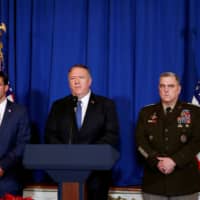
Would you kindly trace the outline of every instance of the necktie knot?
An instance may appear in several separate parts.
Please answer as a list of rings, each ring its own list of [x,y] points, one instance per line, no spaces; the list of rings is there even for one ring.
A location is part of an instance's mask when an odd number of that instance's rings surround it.
[[[166,110],[166,114],[168,114],[172,111],[171,107],[167,107]]]
[[[83,102],[79,100],[78,99],[77,104],[81,105],[82,103]]]

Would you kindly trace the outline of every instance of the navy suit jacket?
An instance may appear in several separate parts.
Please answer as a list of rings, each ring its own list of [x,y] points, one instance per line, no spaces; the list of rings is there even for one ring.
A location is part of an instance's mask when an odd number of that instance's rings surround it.
[[[22,189],[20,181],[19,183],[19,178],[21,175],[19,171],[21,168],[22,155],[24,150],[25,144],[29,142],[30,136],[30,129],[28,116],[25,107],[22,106],[15,103],[11,103],[8,99],[7,104],[3,118],[0,128],[0,167],[2,167],[4,171],[3,177],[0,177],[0,197],[5,193],[10,193],[17,194]]]
[[[78,130],[75,118],[74,105],[73,97],[71,95],[57,101],[53,103],[47,122],[46,129],[46,143],[55,144],[109,144],[116,148],[118,141],[118,135],[119,129],[117,115],[114,102],[106,97],[98,96],[92,93],[89,100],[88,105],[85,116],[82,126],[80,130]],[[87,178],[87,189],[88,199],[102,200],[107,199],[107,195],[108,191],[111,181],[111,171],[95,171]]]
[[[85,117],[82,126],[80,130],[78,130],[75,118],[74,105],[73,99],[72,95],[68,96],[53,103],[47,122],[46,129],[46,133],[45,138],[47,143],[56,144],[66,144],[70,143],[75,144],[109,144],[115,147],[118,143],[118,135],[119,129],[117,115],[114,102],[108,98],[96,95],[91,93]]]

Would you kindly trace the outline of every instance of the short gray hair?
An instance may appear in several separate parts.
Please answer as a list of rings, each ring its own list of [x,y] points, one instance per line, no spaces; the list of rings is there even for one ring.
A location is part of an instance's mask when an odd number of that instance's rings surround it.
[[[180,86],[180,79],[179,78],[175,73],[171,72],[163,72],[162,74],[161,72],[160,79],[159,80],[164,77],[174,77]]]

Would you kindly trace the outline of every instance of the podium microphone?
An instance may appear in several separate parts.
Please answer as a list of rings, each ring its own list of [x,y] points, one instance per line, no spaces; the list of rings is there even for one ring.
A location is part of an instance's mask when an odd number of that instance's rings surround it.
[[[77,106],[78,98],[77,96],[73,96],[72,98],[73,104],[74,111],[75,110]]]
[[[71,144],[72,144],[73,134],[74,121],[74,117],[73,117],[75,112],[76,112],[77,103],[78,101],[78,97],[76,96],[72,96],[72,98],[73,110],[71,114],[72,116],[71,117],[70,126],[69,139],[68,143]]]

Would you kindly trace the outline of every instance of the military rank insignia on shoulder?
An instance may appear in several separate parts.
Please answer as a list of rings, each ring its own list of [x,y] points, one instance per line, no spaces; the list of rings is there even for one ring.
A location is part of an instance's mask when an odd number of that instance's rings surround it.
[[[145,106],[143,107],[146,108],[156,105],[157,104],[149,104]]]
[[[190,102],[185,103],[194,107],[198,107],[199,109],[200,105],[200,104],[194,104]]]

